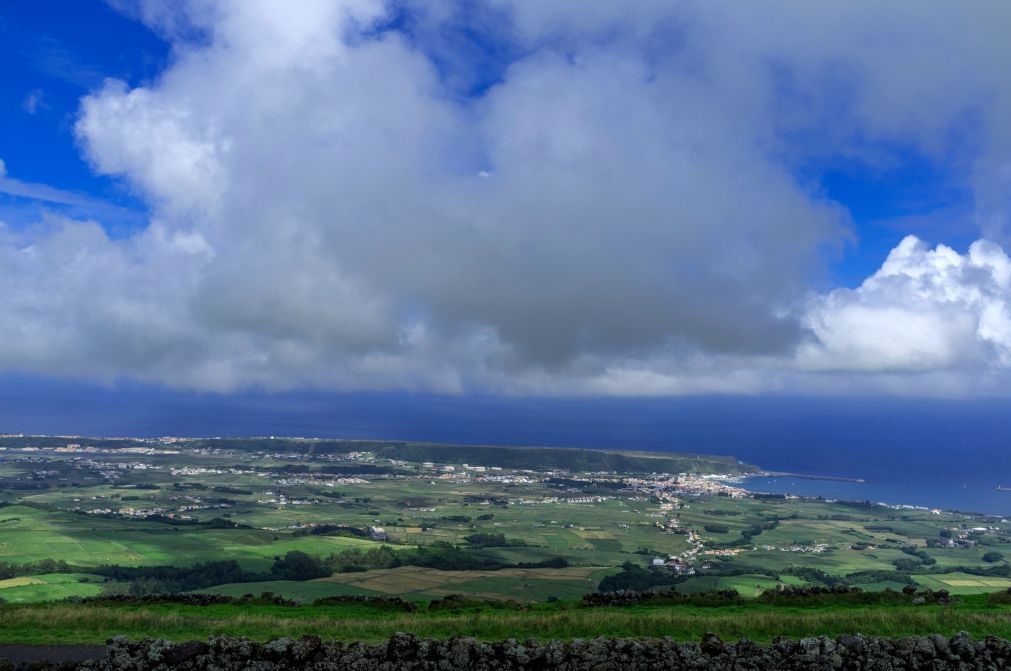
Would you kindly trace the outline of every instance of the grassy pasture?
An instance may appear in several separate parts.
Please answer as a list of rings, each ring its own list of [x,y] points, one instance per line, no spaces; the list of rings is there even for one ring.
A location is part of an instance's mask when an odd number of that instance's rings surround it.
[[[782,584],[780,581],[761,575],[742,575],[744,576],[720,577],[718,580],[718,587],[722,590],[736,590],[741,596],[750,597],[754,597],[759,595],[766,590],[775,589]]]
[[[42,584],[42,581],[36,578],[27,576],[23,576],[1,580],[0,581],[0,590],[26,586],[29,585]]]
[[[395,596],[419,599],[430,599],[458,593],[482,599],[499,599],[506,598],[527,601],[543,601],[552,596],[562,599],[577,600],[585,593],[593,591],[601,578],[616,569],[605,568],[573,567],[562,569],[504,569],[497,571],[442,571],[418,567],[400,567],[357,573],[346,573],[307,582],[277,581],[229,584],[198,591],[233,596],[271,592],[289,598],[306,602],[323,597],[349,594]]]
[[[917,575],[913,577],[919,585],[936,590],[944,589],[953,594],[979,594],[990,593],[1011,588],[1011,579],[996,577],[988,577],[978,576],[962,573],[953,573],[949,574],[929,575]]]
[[[782,580],[777,580],[764,575],[756,574],[752,575],[728,576],[698,576],[676,586],[677,592],[688,593],[696,593],[723,590],[733,590],[743,597],[753,598],[768,590],[775,590],[781,585],[803,585],[808,583],[800,579],[792,576],[784,576]]]
[[[510,598],[522,600],[541,601],[553,596],[563,599],[577,599],[587,592],[593,591],[601,578],[615,570],[606,568],[574,567],[559,569],[504,569],[497,571],[441,571],[417,567],[400,567],[357,573],[339,574],[313,582],[325,584],[340,584],[378,594],[406,596],[416,598],[436,598],[455,593],[464,593],[479,598]]]
[[[114,633],[135,637],[163,637],[175,640],[203,639],[218,634],[245,636],[258,640],[312,634],[331,639],[374,641],[383,639],[398,631],[410,631],[421,636],[444,638],[462,634],[485,640],[540,638],[592,638],[603,632],[613,636],[646,637],[670,636],[680,640],[699,640],[704,632],[713,631],[728,641],[745,637],[765,643],[777,636],[804,637],[859,632],[869,635],[896,637],[937,633],[948,637],[964,629],[975,637],[993,635],[1011,638],[1011,608],[986,605],[984,596],[968,596],[963,603],[950,606],[885,606],[872,608],[847,605],[799,607],[772,606],[758,602],[715,608],[696,607],[570,608],[550,604],[525,612],[485,610],[431,613],[423,610],[413,614],[340,606],[323,607],[221,606],[195,607],[164,605],[118,607],[51,604],[9,605],[0,608],[0,643],[101,643]]]
[[[0,598],[10,603],[57,601],[73,596],[95,596],[101,592],[103,579],[99,576],[83,574],[47,574],[35,576],[24,576],[0,581]]]
[[[256,596],[269,592],[286,598],[309,603],[317,599],[333,596],[355,595],[378,596],[379,592],[343,583],[312,581],[303,582],[289,581],[266,581],[262,582],[236,583],[221,585],[199,591],[199,593],[221,594],[226,596],[239,597],[249,594]]]
[[[888,580],[890,581],[880,581],[856,584],[856,586],[866,591],[883,591],[887,589],[890,589],[894,591],[900,591],[907,585],[904,583]]]

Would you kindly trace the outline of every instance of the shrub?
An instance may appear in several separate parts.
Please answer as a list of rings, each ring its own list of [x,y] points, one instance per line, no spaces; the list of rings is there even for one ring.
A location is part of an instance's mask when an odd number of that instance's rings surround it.
[[[464,523],[469,523],[472,521],[472,517],[464,515],[449,515],[447,516],[442,516],[440,519],[453,522]]]
[[[691,605],[705,607],[721,606],[742,603],[742,597],[734,590],[727,590],[686,594],[680,593],[673,589],[662,591],[621,590],[602,593],[590,593],[583,596],[580,605],[584,607],[613,607],[647,605]]]
[[[237,495],[252,495],[254,492],[251,490],[245,489],[229,486],[215,486],[212,491]]]
[[[242,582],[263,579],[262,575],[251,574],[244,572],[235,560],[224,560],[196,564],[188,567],[168,566],[127,567],[117,566],[104,566],[88,569],[88,573],[94,573],[117,581],[134,583],[130,588],[136,593],[164,593],[188,591],[226,583]]]
[[[266,605],[299,606],[297,601],[287,599],[269,592],[265,592],[258,596],[247,594],[239,598],[216,594],[150,594],[138,595],[132,594],[102,595],[91,597],[77,597],[67,600],[77,603],[119,605],[175,604],[193,606],[230,605]]]
[[[330,576],[333,572],[323,561],[304,552],[295,550],[287,552],[283,557],[276,558],[270,573],[278,579],[286,580],[303,581]]]
[[[907,559],[903,558],[893,560],[892,563],[898,571],[902,571],[909,572],[917,570],[921,566],[919,562],[913,559]]]
[[[565,568],[569,566],[569,561],[563,557],[559,556],[549,558],[536,562],[519,562],[515,564],[515,568],[526,569],[549,568]]]
[[[352,604],[361,604],[386,610],[398,610],[406,612],[415,612],[418,606],[415,602],[396,597],[351,595],[339,595],[317,599],[313,602],[313,606],[334,606]]]
[[[509,539],[502,533],[474,533],[463,538],[470,546],[483,548],[490,547],[522,547],[527,545],[524,541],[516,539]]]
[[[900,549],[904,553],[917,558],[924,564],[929,564],[936,563],[936,560],[926,552],[914,546],[906,546]]]
[[[433,600],[429,603],[428,610],[434,612],[438,611],[470,609],[478,608],[485,609],[510,610],[530,610],[530,607],[518,602],[506,600],[485,600],[475,599],[458,594],[452,594],[440,599]]]
[[[631,562],[624,562],[622,572],[603,578],[598,586],[598,592],[633,591],[643,591],[655,586],[675,584],[682,579],[665,568],[655,568],[645,569]]]

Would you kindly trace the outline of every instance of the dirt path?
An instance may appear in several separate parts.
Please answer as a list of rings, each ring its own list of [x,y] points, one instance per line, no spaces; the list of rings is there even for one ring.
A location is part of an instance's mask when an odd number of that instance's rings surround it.
[[[103,657],[105,653],[105,646],[93,645],[20,645],[0,644],[0,660],[7,660],[15,664],[43,661],[50,662],[74,662]]]

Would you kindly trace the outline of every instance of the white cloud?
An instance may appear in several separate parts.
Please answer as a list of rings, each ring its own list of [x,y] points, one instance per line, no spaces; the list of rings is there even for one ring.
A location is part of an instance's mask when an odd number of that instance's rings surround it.
[[[140,88],[128,91],[122,82],[108,81],[103,89],[83,99],[77,133],[85,145],[87,154],[98,171],[109,174],[125,174],[155,202],[178,217],[196,213],[212,215],[224,188],[220,154],[227,150],[227,141],[218,138],[214,128],[200,122],[194,127],[193,112],[182,104],[164,105],[151,90]]]
[[[985,241],[976,241],[964,256],[941,244],[933,250],[911,235],[891,252],[882,267],[855,290],[836,290],[816,299],[806,319],[817,341],[801,347],[797,359],[802,368],[909,372],[957,369],[972,371],[1010,365],[1011,357],[1011,260],[999,246]]]
[[[38,230],[0,235],[0,368],[111,379],[130,377],[182,387],[226,390],[249,386],[464,390],[476,388],[517,393],[672,394],[875,388],[916,391],[912,376],[931,376],[961,394],[960,375],[1001,372],[1011,359],[1007,258],[996,244],[978,242],[966,255],[907,239],[860,288],[811,295],[827,250],[847,239],[848,214],[795,177],[798,164],[835,153],[872,156],[876,143],[909,143],[966,167],[987,233],[1002,235],[1001,167],[1011,161],[1011,85],[999,67],[1007,40],[997,39],[1004,5],[984,3],[985,21],[942,6],[911,13],[897,3],[783,4],[776,15],[738,4],[645,2],[617,10],[615,3],[499,2],[500,24],[470,17],[449,2],[413,7],[423,40],[377,29],[390,11],[379,0],[282,2],[224,0],[198,3],[116,3],[173,41],[173,63],[156,81],[135,88],[110,80],[83,99],[75,132],[94,170],[121,179],[152,206],[151,225],[129,239],[113,239],[96,223],[54,219]],[[471,20],[514,50],[503,75],[477,97],[461,98],[452,69],[467,65],[448,27]],[[63,195],[0,176],[0,186],[43,198]],[[971,144],[951,136],[968,118],[977,119]]]

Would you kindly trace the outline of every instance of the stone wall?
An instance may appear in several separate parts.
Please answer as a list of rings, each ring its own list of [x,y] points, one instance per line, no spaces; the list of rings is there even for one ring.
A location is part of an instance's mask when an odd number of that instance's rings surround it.
[[[207,642],[172,644],[160,640],[130,641],[119,637],[110,641],[104,658],[75,663],[33,665],[38,671],[61,669],[80,671],[138,671],[199,670],[228,671],[246,669],[261,671],[307,669],[313,671],[485,670],[630,671],[636,669],[718,671],[828,670],[832,669],[861,671],[1011,669],[1011,642],[993,637],[974,641],[964,632],[950,639],[938,635],[893,640],[853,635],[832,640],[824,637],[796,640],[780,639],[764,647],[744,639],[736,644],[723,643],[716,635],[706,635],[700,643],[681,643],[668,639],[635,639],[603,638],[567,641],[508,641],[488,643],[462,637],[445,640],[421,639],[407,633],[377,644],[322,642],[318,638],[278,639],[262,645],[245,639],[216,637]]]

